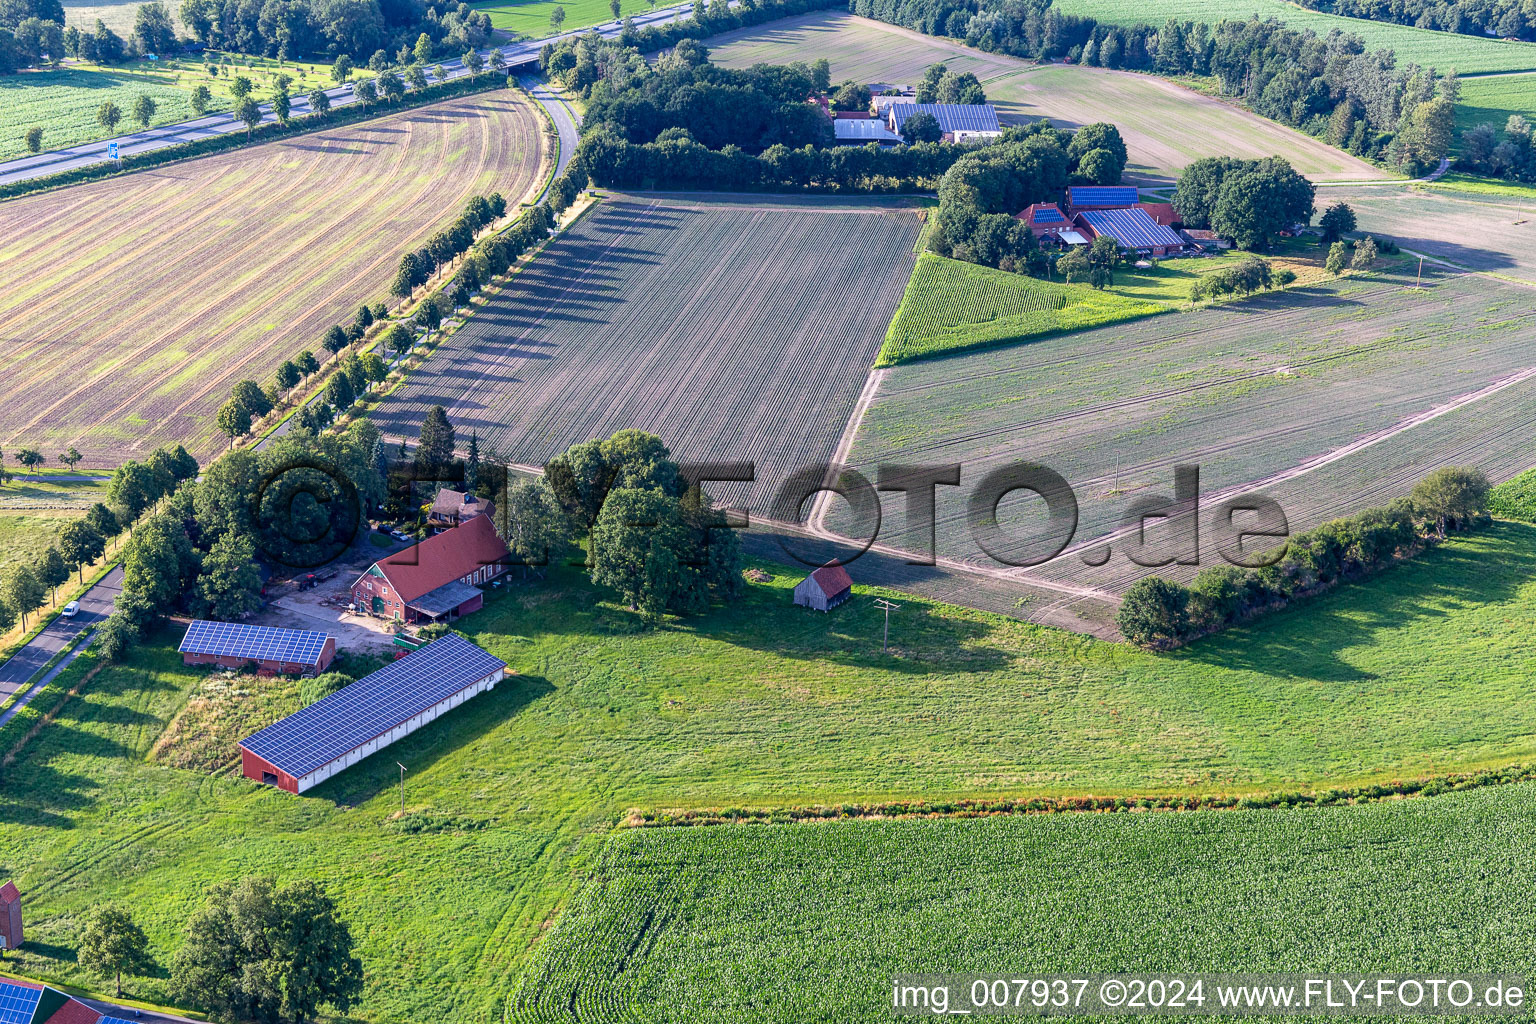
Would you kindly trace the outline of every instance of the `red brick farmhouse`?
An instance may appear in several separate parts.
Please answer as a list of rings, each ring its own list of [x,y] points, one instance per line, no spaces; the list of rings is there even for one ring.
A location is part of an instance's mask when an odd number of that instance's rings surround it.
[[[358,612],[413,623],[450,620],[477,610],[483,605],[483,593],[475,588],[507,572],[512,555],[497,533],[490,518],[482,514],[375,563],[351,585],[351,599]]]

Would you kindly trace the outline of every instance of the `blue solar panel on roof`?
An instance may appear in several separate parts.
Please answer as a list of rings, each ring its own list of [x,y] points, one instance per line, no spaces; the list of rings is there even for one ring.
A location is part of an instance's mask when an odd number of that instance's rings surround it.
[[[1160,225],[1142,209],[1086,211],[1080,215],[1098,234],[1111,236],[1124,247],[1135,249],[1158,247],[1182,247],[1183,241],[1179,235],[1166,226]]]
[[[929,113],[938,121],[941,131],[946,133],[958,131],[987,132],[1000,132],[1000,127],[995,108],[990,104],[967,105],[898,103],[892,105],[891,110],[898,131],[908,118],[920,113]]]
[[[272,661],[314,665],[319,662],[328,635],[317,631],[294,630],[205,620],[193,620],[179,648],[179,652],[238,658],[256,661]]]
[[[0,1024],[31,1024],[43,991],[6,983],[0,983]]]
[[[96,1024],[136,1024],[136,1022],[126,1020],[126,1019],[115,1017],[103,1017]],[[142,1022],[137,1022],[137,1024],[142,1024]]]
[[[1095,205],[1110,205],[1133,206],[1138,202],[1138,192],[1134,186],[1074,186],[1069,189],[1070,201],[1074,206]]]
[[[240,746],[298,779],[308,774],[429,709],[506,666],[503,662],[452,632],[412,654],[365,677],[240,742]]]
[[[1034,223],[1038,224],[1064,222],[1065,218],[1055,207],[1044,207],[1036,210],[1034,214]]]

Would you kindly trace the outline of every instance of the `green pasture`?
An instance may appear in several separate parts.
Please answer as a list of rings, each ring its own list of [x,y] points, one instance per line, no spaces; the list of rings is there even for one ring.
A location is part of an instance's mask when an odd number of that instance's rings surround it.
[[[316,878],[335,892],[360,941],[368,989],[359,1017],[367,1020],[498,1019],[505,996],[545,970],[540,944],[570,904],[575,937],[600,910],[580,888],[592,871],[661,840],[628,836],[604,846],[630,808],[776,806],[1000,794],[1283,791],[1508,763],[1532,756],[1536,714],[1527,694],[1536,660],[1526,640],[1536,628],[1536,528],[1503,522],[1376,578],[1164,656],[904,595],[892,620],[892,653],[880,654],[881,614],[867,588],[829,616],[792,607],[789,590],[800,574],[764,562],[774,580],[749,586],[741,604],[650,632],[572,569],[492,593],[487,608],[462,625],[517,672],[493,690],[300,799],[216,772],[169,768],[178,759],[158,741],[209,677],[180,665],[171,628],[119,665],[101,669],[0,779],[0,865],[29,895],[29,947],[10,958],[15,971],[68,981],[92,980],[73,962],[83,912],[105,898],[131,905],[166,965],[200,893],[215,881],[257,871]],[[1198,877],[1169,873],[1151,853],[1193,828],[1272,829],[1284,818],[1229,815],[1149,816],[1102,828],[1144,829],[1148,847],[1053,843],[1069,895],[1108,858],[1123,863],[1125,893],[1143,878],[1150,912],[1112,951],[1144,948],[1161,928],[1202,938],[1186,955],[1221,953],[1319,927],[1301,881],[1284,880],[1268,928],[1246,924],[1218,941],[1198,900],[1175,909],[1157,890],[1224,899]],[[905,889],[916,913],[928,904],[898,862],[886,862],[896,881],[859,895],[859,882],[814,848],[779,865],[784,928],[797,931],[796,885],[849,885],[835,914],[856,914]],[[1013,854],[998,842],[973,842],[953,878],[996,862],[999,882],[975,897],[1019,905]],[[688,951],[687,940],[658,920],[659,944],[636,960],[642,987]],[[1301,871],[1307,861],[1277,838],[1243,878]],[[886,931],[887,949],[944,952],[920,921],[910,933]],[[1102,922],[1122,901],[1115,890],[1077,905],[1084,922]],[[142,998],[169,998],[164,968],[128,987]],[[691,981],[705,991],[736,967],[703,959]],[[720,920],[721,950],[738,949],[749,933]],[[1397,864],[1412,892],[1415,860],[1371,856],[1370,864]],[[1295,831],[1316,851],[1326,841],[1309,816]],[[95,667],[89,655],[67,669],[65,683],[79,684]],[[397,821],[399,761],[407,766],[406,819]],[[1064,927],[1037,936],[1049,950],[1075,932]],[[1019,927],[1047,914],[1039,905],[1017,910]],[[678,846],[679,885],[696,852]],[[1213,854],[1211,878],[1236,871]],[[1372,914],[1378,928],[1412,916]],[[716,875],[698,876],[705,904]],[[778,958],[792,947],[772,942],[763,953]],[[779,1019],[766,1009],[732,1019]]]
[[[1536,785],[1522,784],[1399,802],[1267,811],[1101,814],[627,830],[608,842],[579,894],[509,1001],[508,1020],[523,1022],[594,1020],[729,1022],[745,1020],[889,1022],[893,976],[939,972],[1014,977],[1159,972],[1523,973],[1536,932],[1536,867],[1525,839],[1536,826]],[[792,965],[815,965],[811,981],[786,985]]]
[[[1519,114],[1531,122],[1536,122],[1536,74],[1494,75],[1463,79],[1456,109],[1455,125],[1458,135],[1480,124],[1491,124],[1502,133],[1509,116]]]
[[[1536,69],[1536,43],[1513,42],[1402,25],[1391,22],[1360,19],[1313,11],[1279,0],[1166,0],[1153,11],[1137,0],[1063,0],[1055,6],[1065,14],[1089,15],[1103,22],[1128,25],[1150,22],[1160,24],[1168,18],[1216,23],[1222,20],[1274,17],[1296,29],[1310,29],[1321,37],[1336,29],[1362,37],[1368,49],[1391,49],[1396,53],[1398,66],[1414,63],[1443,70],[1454,67],[1460,74]]]
[[[539,38],[551,34],[551,14],[558,6],[565,9],[565,19],[561,27],[562,32],[614,21],[608,0],[531,0],[527,2],[506,2],[502,0],[470,4],[474,9],[487,12],[491,17],[493,27],[521,37]],[[668,6],[670,1],[653,5],[643,0],[622,0],[621,17],[636,16],[649,12],[657,6]]]

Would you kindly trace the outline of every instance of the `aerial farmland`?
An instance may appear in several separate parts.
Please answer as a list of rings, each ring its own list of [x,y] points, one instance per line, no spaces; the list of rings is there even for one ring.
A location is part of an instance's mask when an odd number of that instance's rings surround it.
[[[212,418],[237,380],[265,378],[281,361],[313,348],[328,324],[349,319],[358,304],[383,298],[401,250],[416,243],[470,196],[498,191],[515,203],[534,184],[542,159],[536,113],[511,93],[472,97],[267,147],[255,155],[205,158],[164,173],[133,176],[18,200],[0,207],[1,262],[16,286],[0,298],[0,332],[12,340],[3,359],[1,435],[5,443],[79,447],[90,464],[109,466],[168,441],[183,442],[202,456],[219,450]]]
[[[73,4],[8,0],[0,10],[0,775],[0,1024],[210,1020],[226,1024],[869,1024],[910,1016],[1209,1017],[1272,998],[1302,1015],[1457,1016],[1432,986],[1462,985],[1511,1010],[1536,940],[1536,434],[1536,15],[1508,0],[1177,0],[1156,9],[1122,0],[767,0],[670,6],[637,0]],[[1384,1004],[1339,1006],[1362,978]]]

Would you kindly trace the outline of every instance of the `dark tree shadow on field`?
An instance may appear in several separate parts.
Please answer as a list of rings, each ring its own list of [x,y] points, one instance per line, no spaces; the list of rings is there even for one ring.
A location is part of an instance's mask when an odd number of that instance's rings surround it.
[[[1240,669],[1263,674],[1304,675],[1327,682],[1354,682],[1366,677],[1339,656],[1343,650],[1373,643],[1380,630],[1408,633],[1414,625],[1447,618],[1446,604],[1495,604],[1512,599],[1521,588],[1536,578],[1536,527],[1502,522],[1491,525],[1478,534],[1492,550],[1483,554],[1455,541],[1427,551],[1418,558],[1205,639],[1163,657],[1224,669]]]
[[[410,802],[410,772],[424,772],[440,761],[479,739],[535,701],[553,692],[555,688],[543,676],[509,675],[488,692],[477,695],[428,725],[371,756],[303,795],[301,799],[316,797],[339,807],[360,805],[399,784],[399,762],[407,767],[407,802]]]
[[[380,151],[358,148],[294,143],[285,148],[296,150],[326,154],[353,155],[372,155]],[[375,145],[382,146],[394,145],[394,141],[386,140],[379,140]]]

